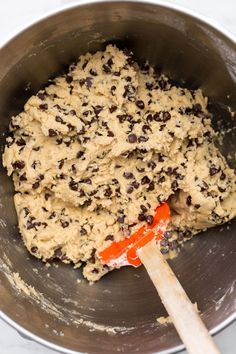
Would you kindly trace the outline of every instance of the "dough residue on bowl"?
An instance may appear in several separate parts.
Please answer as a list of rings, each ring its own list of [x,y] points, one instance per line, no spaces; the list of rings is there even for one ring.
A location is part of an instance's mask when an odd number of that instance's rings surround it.
[[[16,193],[14,198],[19,222],[19,228],[27,249],[35,256],[46,262],[57,258],[64,262],[84,266],[83,273],[88,280],[95,281],[113,269],[101,264],[97,253],[109,246],[113,240],[118,241],[131,234],[145,223],[151,224],[155,208],[164,201],[168,201],[172,211],[171,223],[159,245],[163,254],[175,249],[178,245],[202,230],[228,221],[236,215],[236,175],[214,144],[215,133],[211,126],[211,117],[207,108],[207,99],[200,90],[191,90],[177,86],[174,82],[147,64],[138,66],[132,52],[109,45],[105,51],[81,56],[76,64],[71,65],[68,74],[57,78],[48,86],[27,101],[23,112],[12,118],[10,125],[11,137],[8,137],[3,159],[4,166],[13,178]]]

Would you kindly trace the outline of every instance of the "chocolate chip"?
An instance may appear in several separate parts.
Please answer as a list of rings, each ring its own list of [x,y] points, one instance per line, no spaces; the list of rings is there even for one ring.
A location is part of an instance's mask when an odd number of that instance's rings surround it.
[[[117,110],[117,106],[113,105],[109,108],[110,113],[112,113],[116,111]]]
[[[201,104],[197,103],[193,105],[192,108],[193,113],[197,116],[198,116],[198,114],[202,112],[202,108]]]
[[[139,143],[148,141],[149,139],[149,138],[144,136],[140,136],[139,135],[138,140]]]
[[[110,90],[112,95],[114,96],[114,92],[116,91],[116,87],[114,84],[113,87],[112,85]]]
[[[65,124],[65,123],[61,117],[60,116],[56,116],[55,119],[56,122],[63,124]]]
[[[38,92],[37,95],[40,100],[45,100],[46,96],[45,93],[41,92]]]
[[[95,268],[92,270],[92,273],[97,274],[99,273],[99,270]]]
[[[79,159],[80,158],[84,155],[84,151],[78,151],[76,157],[77,158]]]
[[[16,144],[19,146],[25,146],[26,144],[25,140],[22,138],[18,138],[20,139],[16,140]]]
[[[123,215],[122,215],[118,217],[117,220],[119,223],[124,223],[125,216]]]
[[[152,83],[146,83],[146,85],[145,83],[146,87],[149,91],[153,89],[154,84]]]
[[[220,180],[225,180],[226,178],[226,176],[224,172],[222,172],[220,178]]]
[[[41,110],[45,110],[44,111],[48,109],[48,104],[44,103],[46,104],[40,104],[39,107]]]
[[[45,193],[44,197],[46,201],[50,198],[51,195],[49,193]]]
[[[151,160],[151,161],[148,162],[148,167],[152,169],[153,171],[155,169],[156,165],[156,163],[155,162]]]
[[[162,79],[158,81],[158,83],[161,89],[164,90],[166,88],[167,82],[164,80]]]
[[[146,221],[150,226],[153,222],[153,216],[152,215],[148,215],[146,218]]]
[[[111,67],[114,63],[112,59],[113,58],[109,58],[107,62],[107,65]]]
[[[149,125],[145,124],[142,126],[142,130],[146,135],[147,131],[152,131]]]
[[[130,179],[135,177],[134,176],[132,172],[124,172],[123,175],[126,179]]]
[[[168,167],[166,171],[166,173],[169,177],[170,176],[173,174],[173,169],[170,167]]]
[[[38,249],[38,247],[34,246],[31,248],[31,253],[37,253]]]
[[[167,248],[161,248],[160,251],[162,254],[166,254],[170,252],[169,251]]]
[[[123,115],[117,115],[117,119],[118,118],[120,123],[122,123],[126,120],[127,116],[126,114],[121,114]]]
[[[68,221],[64,221],[60,220],[61,225],[63,228],[67,228],[69,226],[69,222]]]
[[[137,181],[133,181],[131,184],[135,189],[138,189],[140,185]]]
[[[90,71],[89,71],[92,76],[97,76],[98,75],[96,69],[95,68],[91,68]]]
[[[186,230],[184,233],[184,237],[188,239],[190,239],[192,236],[192,232],[190,230]]]
[[[84,79],[80,79],[79,82],[81,87],[85,84],[86,80]]]
[[[77,133],[80,135],[84,135],[85,133],[85,129],[83,125],[82,129]],[[79,139],[78,141],[80,142]]]
[[[153,115],[153,119],[158,122],[161,121],[160,112],[157,112]]]
[[[147,191],[153,191],[155,189],[155,185],[153,181],[151,181],[147,189]]]
[[[113,241],[114,239],[114,235],[109,234],[109,235],[106,236],[105,241]]]
[[[70,114],[73,116],[77,115],[76,114],[76,112],[73,108],[71,111],[70,109]]]
[[[94,167],[92,170],[92,172],[98,172],[99,170],[99,168],[98,167]]]
[[[82,66],[83,71],[86,67],[88,63],[88,60],[85,60]]]
[[[144,109],[145,107],[144,102],[141,100],[137,100],[136,102],[136,106],[141,109]]]
[[[111,69],[108,64],[103,64],[103,66],[102,67],[104,72],[107,73],[111,73]]]
[[[115,189],[116,195],[118,197],[119,197],[121,193],[120,192],[120,187],[119,187]]]
[[[203,180],[202,182],[203,186],[201,187],[201,191],[204,191],[209,189],[209,185]]]
[[[189,207],[192,203],[192,197],[189,195],[186,199],[186,203]]]
[[[136,91],[135,87],[133,85],[129,84],[124,86],[125,92],[124,90],[123,96],[125,99],[127,96],[130,101],[134,101],[134,95]]]
[[[44,179],[44,175],[43,174],[39,174],[37,177],[38,180],[41,181]]]
[[[71,180],[69,183],[69,188],[74,191],[78,191],[78,183],[76,182],[72,179]]]
[[[67,177],[64,173],[62,173],[58,176],[56,177],[59,179],[63,179],[61,180],[65,179],[63,180],[67,179]]]
[[[173,191],[176,191],[178,188],[178,182],[175,180],[171,183],[171,187]]]
[[[114,73],[113,71],[113,75],[116,76],[120,76],[121,75],[120,72],[115,71]]]
[[[67,126],[69,130],[69,131],[73,131],[75,128],[75,126],[70,123],[68,123]]]
[[[110,137],[114,137],[114,133],[113,132],[109,130],[107,133],[107,136]]]
[[[92,77],[88,77],[85,79],[85,83],[87,87],[87,88],[91,88],[93,84],[93,78]]]
[[[61,248],[59,248],[55,250],[54,253],[53,258],[59,258],[59,260],[62,256],[62,252]]]
[[[146,206],[144,205],[140,205],[140,209],[144,212],[142,213],[146,213],[148,210]]]
[[[57,145],[63,144],[62,143],[62,139],[56,139],[56,141]]]
[[[49,137],[53,137],[57,136],[57,132],[53,129],[49,129],[48,132]]]
[[[87,235],[87,230],[83,227],[80,228],[80,233],[82,236]]]
[[[142,176],[141,183],[142,185],[147,184],[151,183],[150,182],[150,180],[148,176],[144,176],[143,178]]]
[[[162,240],[161,238],[160,245],[163,246],[168,246],[168,240],[164,238]]]
[[[161,124],[159,130],[162,131],[163,131],[166,125],[167,124]]]
[[[168,111],[164,111],[162,115],[162,119],[164,123],[165,122],[171,119],[171,116],[169,112]]]
[[[66,75],[66,79],[65,77],[67,83],[69,84],[73,81],[73,77],[69,75]]]
[[[160,176],[158,180],[158,183],[162,183],[165,182],[166,179],[165,176]]]
[[[170,239],[172,236],[172,232],[170,231],[165,231],[163,236],[165,237],[163,238]]]
[[[38,162],[34,160],[32,164],[31,165],[32,168],[35,169],[36,169],[37,163]]]
[[[200,204],[196,204],[193,206],[197,209],[201,208],[200,207]]]
[[[135,62],[135,60],[133,52],[128,49],[124,49],[123,51],[124,53],[127,57],[127,62],[130,66],[131,65]]]
[[[79,182],[81,183],[88,184],[90,184],[91,186],[92,182],[90,178],[85,178],[83,180],[82,178]]]
[[[26,172],[24,172],[19,178],[20,181],[27,181]]]
[[[94,111],[95,114],[98,115],[99,115],[99,114],[103,109],[103,107],[99,105],[95,105],[97,106],[93,107]]]
[[[127,193],[130,194],[132,193],[134,189],[133,186],[129,186],[127,190]]]
[[[31,229],[35,228],[35,226],[33,222],[32,224],[32,220],[36,218],[31,218],[31,220],[27,221],[26,226],[27,230],[31,230]]]
[[[104,196],[106,197],[110,197],[112,194],[112,190],[109,186],[104,192]]]
[[[33,189],[35,189],[39,188],[40,184],[38,180],[37,182],[35,182],[32,186]]]
[[[129,143],[133,143],[137,142],[137,136],[136,135],[132,133],[133,134],[129,134],[128,137],[128,141]]]
[[[81,197],[85,196],[85,193],[83,189],[80,189],[79,192],[79,196]]]
[[[141,222],[146,220],[146,218],[145,214],[142,213],[138,215],[138,220],[141,221]]]
[[[212,165],[209,170],[210,174],[210,176],[212,176],[218,173],[219,171],[218,167],[217,169],[215,165]]]
[[[147,123],[148,122],[152,122],[153,121],[153,117],[152,114],[149,113],[146,118]]]
[[[25,166],[25,162],[22,160],[16,160],[16,161],[12,163],[13,170],[14,169],[23,169]]]
[[[88,194],[90,197],[95,195],[97,192],[97,190],[94,190],[88,193]]]

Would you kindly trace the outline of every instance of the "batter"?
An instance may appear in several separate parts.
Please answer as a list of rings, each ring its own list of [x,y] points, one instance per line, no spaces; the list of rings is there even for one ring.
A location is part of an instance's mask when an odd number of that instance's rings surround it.
[[[171,225],[160,245],[162,253],[167,253],[194,234],[209,227],[226,222],[236,216],[236,176],[214,144],[215,133],[211,126],[211,118],[207,108],[207,99],[200,90],[194,91],[178,87],[169,79],[152,68],[147,64],[139,67],[129,50],[122,51],[109,44],[104,52],[90,53],[80,57],[78,63],[71,66],[67,75],[56,78],[53,83],[30,98],[25,105],[23,112],[12,118],[10,125],[13,136],[8,138],[3,158],[4,165],[13,177],[16,192],[15,202],[19,223],[19,228],[25,244],[30,253],[46,262],[57,258],[66,263],[72,262],[76,266],[83,265],[83,274],[90,281],[96,281],[112,269],[102,265],[97,255],[99,251],[109,246],[114,240],[118,241],[131,234],[144,223],[151,224],[155,208],[163,201],[168,201],[172,210]]]

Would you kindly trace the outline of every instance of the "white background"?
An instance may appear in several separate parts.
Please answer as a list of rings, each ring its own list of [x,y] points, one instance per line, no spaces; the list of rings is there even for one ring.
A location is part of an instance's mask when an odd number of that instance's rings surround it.
[[[42,15],[49,10],[56,9],[63,5],[71,3],[77,3],[80,1],[66,0],[0,0],[0,43],[11,34],[15,32],[17,28],[28,23]],[[219,1],[215,0],[173,0],[168,2],[170,2],[182,5],[206,16],[214,20],[230,31],[236,36],[236,0],[230,0]],[[3,354],[54,354],[51,350],[45,348],[35,343],[22,338],[10,327],[0,320],[0,353]],[[223,354],[236,354],[236,322],[233,324],[215,337],[215,339]],[[185,354],[186,352],[180,353]],[[201,353],[205,354],[209,353]]]

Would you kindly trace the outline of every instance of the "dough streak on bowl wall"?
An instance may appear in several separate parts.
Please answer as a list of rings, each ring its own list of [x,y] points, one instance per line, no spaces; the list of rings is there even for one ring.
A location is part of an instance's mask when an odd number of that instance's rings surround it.
[[[57,78],[48,86],[27,101],[23,112],[12,118],[10,125],[11,135],[8,139],[3,158],[8,174],[12,175],[16,192],[15,203],[19,221],[19,228],[25,244],[30,253],[46,262],[57,258],[66,263],[72,262],[77,267],[83,264],[83,274],[90,281],[97,281],[112,268],[102,265],[97,253],[112,243],[130,235],[143,224],[152,222],[155,207],[164,201],[168,201],[172,209],[171,223],[163,238],[158,245],[164,255],[176,248],[195,234],[205,229],[228,221],[236,215],[236,177],[233,169],[229,168],[225,159],[215,145],[216,134],[211,126],[211,116],[207,108],[207,99],[200,90],[191,90],[177,86],[174,82],[146,63],[138,65],[132,52],[109,45],[105,51],[81,56],[76,64],[71,65],[68,74]]]

